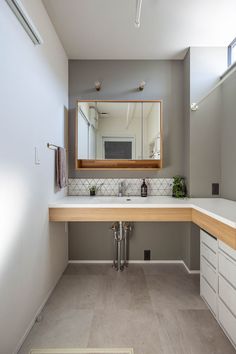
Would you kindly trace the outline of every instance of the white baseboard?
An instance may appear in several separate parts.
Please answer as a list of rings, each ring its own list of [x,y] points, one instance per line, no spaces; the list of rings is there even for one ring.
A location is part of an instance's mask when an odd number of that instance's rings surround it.
[[[132,264],[181,264],[184,262],[181,260],[152,260],[148,261],[142,260],[129,260],[129,263]],[[111,264],[114,262],[111,260],[69,260],[68,263],[71,264]]]
[[[112,264],[113,261],[111,260],[69,260],[68,263],[71,264]]]
[[[148,261],[142,260],[130,260],[129,263],[132,264],[181,264],[182,262],[182,260],[152,260]]]
[[[19,351],[29,333],[35,323],[37,317],[39,316],[43,309],[56,286],[62,275],[64,271],[57,277],[57,278],[53,285],[45,297],[45,298],[42,303],[37,310],[32,319],[30,323],[21,339],[20,339],[14,352],[13,353],[13,354],[17,354]],[[64,270],[66,269],[67,265],[66,266]]]
[[[152,260],[148,261],[140,260],[129,260],[129,263],[132,264],[183,264],[185,268],[189,274],[200,274],[200,270],[190,270],[183,260]],[[68,263],[71,264],[112,264],[113,261],[111,260],[69,260]]]
[[[182,261],[182,263],[189,274],[200,274],[200,270],[190,270],[184,261]]]

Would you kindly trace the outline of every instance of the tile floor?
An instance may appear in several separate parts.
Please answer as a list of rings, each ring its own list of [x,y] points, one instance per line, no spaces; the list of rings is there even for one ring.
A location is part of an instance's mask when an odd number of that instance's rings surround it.
[[[27,354],[31,348],[48,347],[133,347],[135,354],[226,354],[236,353],[234,349],[199,295],[199,275],[188,275],[182,265],[150,265],[130,265],[128,269],[122,273],[115,272],[110,265],[69,265],[63,275],[43,311],[43,318],[41,322],[35,324],[21,349],[19,354]]]

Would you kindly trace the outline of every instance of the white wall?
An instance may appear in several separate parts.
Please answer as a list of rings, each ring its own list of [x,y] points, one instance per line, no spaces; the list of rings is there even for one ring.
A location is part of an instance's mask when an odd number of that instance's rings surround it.
[[[64,145],[64,106],[67,106],[68,84],[68,63],[66,55],[59,41],[43,6],[40,0],[24,0],[25,7],[42,36],[44,41],[43,46],[34,46],[9,8],[5,1],[1,0],[0,5],[0,108],[0,265],[0,354],[11,354],[16,350],[39,308],[60,276],[67,263],[67,236],[65,232],[64,224],[48,224],[48,202],[64,195],[64,191],[56,193],[54,189],[54,152],[46,148],[47,141],[55,144]],[[39,147],[41,165],[34,165],[34,146]]]

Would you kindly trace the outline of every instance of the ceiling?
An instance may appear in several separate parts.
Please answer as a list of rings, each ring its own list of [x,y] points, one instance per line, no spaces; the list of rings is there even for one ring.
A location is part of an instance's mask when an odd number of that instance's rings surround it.
[[[127,116],[131,116],[136,119],[141,117],[142,108],[140,103],[128,102],[101,102],[103,101],[95,103],[94,104],[93,106],[97,106],[97,108],[100,113],[99,119],[100,118],[110,118],[114,119],[127,118]],[[143,106],[143,115],[144,119],[146,119],[150,113],[151,110],[153,106],[153,103],[146,102]],[[160,104],[158,103],[154,103],[158,105]],[[106,113],[104,116],[104,112]]]
[[[141,18],[141,28],[134,27],[134,21],[136,5],[136,0],[42,0],[66,51],[69,59],[182,59],[186,53],[186,49],[190,46],[227,46],[236,36],[236,0],[143,0]]]

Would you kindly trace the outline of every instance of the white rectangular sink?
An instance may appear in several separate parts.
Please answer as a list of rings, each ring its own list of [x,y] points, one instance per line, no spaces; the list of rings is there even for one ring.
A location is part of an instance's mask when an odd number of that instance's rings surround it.
[[[142,197],[138,196],[125,196],[121,197],[115,196],[93,196],[95,197],[90,197],[89,200],[92,203],[116,203],[114,204],[121,203],[145,203],[146,200],[147,202],[147,198]]]

